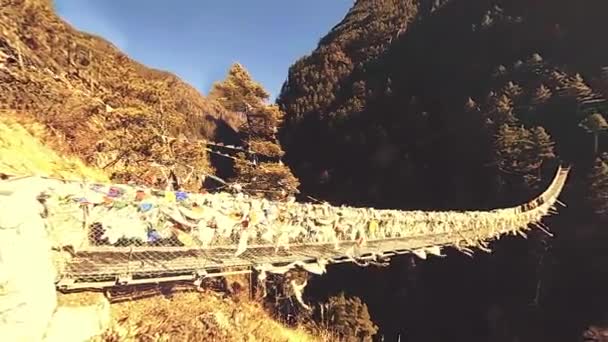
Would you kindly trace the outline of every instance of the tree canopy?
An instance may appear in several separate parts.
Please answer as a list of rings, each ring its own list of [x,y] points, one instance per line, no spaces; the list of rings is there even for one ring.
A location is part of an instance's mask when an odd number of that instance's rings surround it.
[[[218,101],[223,107],[231,111],[244,113],[262,106],[269,96],[269,93],[265,90],[261,84],[253,80],[249,72],[240,63],[235,63],[230,68],[227,76],[224,81],[214,83],[209,95],[211,99]]]
[[[283,198],[296,194],[298,190],[299,182],[288,167],[280,161],[284,153],[276,136],[279,126],[282,122],[284,115],[278,106],[265,103],[269,96],[266,91],[258,82],[254,81],[249,72],[239,63],[232,65],[225,80],[214,84],[210,96],[223,105],[227,110],[242,112],[246,118],[238,129],[244,146],[249,152],[239,154],[234,166],[236,175],[233,180],[241,185],[245,191],[275,199]]]

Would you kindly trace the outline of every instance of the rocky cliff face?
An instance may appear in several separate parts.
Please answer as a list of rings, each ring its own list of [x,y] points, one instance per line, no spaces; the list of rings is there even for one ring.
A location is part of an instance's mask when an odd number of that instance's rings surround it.
[[[134,61],[102,38],[76,30],[57,17],[53,10],[51,0],[1,0],[0,8],[0,108],[32,118],[46,125],[64,143],[54,146],[76,154],[92,165],[103,168],[118,179],[144,178],[142,173],[155,163],[174,169],[179,173],[186,173],[188,164],[204,170],[210,167],[204,152],[186,142],[202,138],[216,139],[218,130],[228,126],[223,119],[229,120],[230,115],[218,104],[205,98],[192,87],[170,73],[148,68]],[[167,145],[174,138],[178,138],[177,145]]]

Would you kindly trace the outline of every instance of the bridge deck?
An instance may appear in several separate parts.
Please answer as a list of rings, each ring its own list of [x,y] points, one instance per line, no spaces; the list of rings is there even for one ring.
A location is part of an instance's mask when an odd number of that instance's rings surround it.
[[[132,280],[151,278],[167,278],[177,276],[192,276],[198,271],[250,267],[263,264],[285,264],[297,261],[310,262],[320,259],[325,259],[334,263],[351,260],[346,255],[356,242],[342,242],[337,249],[333,244],[307,245],[292,246],[287,250],[281,249],[276,251],[274,246],[259,246],[250,248],[238,257],[234,257],[235,249],[229,248],[196,249],[184,250],[138,250],[130,253],[106,251],[89,251],[77,252],[67,265],[64,274],[66,280],[59,284],[64,289],[83,287],[104,287],[109,283],[125,276]],[[460,237],[463,243],[475,239],[474,231],[466,231],[456,234],[452,233],[370,241],[358,249],[357,257],[364,260],[376,255],[381,257],[401,254],[447,244],[453,244]]]

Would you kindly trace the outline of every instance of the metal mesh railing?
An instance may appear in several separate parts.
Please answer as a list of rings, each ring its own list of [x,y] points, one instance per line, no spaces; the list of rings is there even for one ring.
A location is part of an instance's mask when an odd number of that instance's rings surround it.
[[[469,253],[468,247],[487,248],[487,241],[506,233],[521,233],[533,224],[542,228],[541,219],[550,213],[565,182],[569,170],[560,168],[553,182],[543,194],[529,203],[516,207],[489,211],[439,212],[382,210],[287,202],[272,202],[240,194],[234,195],[225,193],[205,194],[154,190],[125,185],[84,184],[49,180],[49,185],[42,197],[47,210],[47,221],[50,235],[57,252],[62,287],[94,286],[103,287],[118,283],[142,283],[156,281],[160,278],[196,278],[214,270],[247,268],[259,265],[326,260],[330,262],[353,261],[409,252],[423,256],[427,253],[439,254],[441,246],[452,246]]]

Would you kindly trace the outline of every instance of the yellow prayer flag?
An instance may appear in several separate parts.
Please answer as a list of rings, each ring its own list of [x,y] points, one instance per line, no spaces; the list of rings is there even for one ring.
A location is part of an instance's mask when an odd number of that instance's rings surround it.
[[[165,191],[165,199],[166,201],[171,203],[176,202],[176,196],[174,192],[170,191]]]
[[[371,234],[375,234],[379,227],[378,222],[375,220],[371,220],[369,223],[368,229]]]

